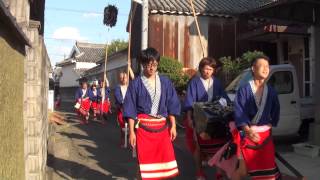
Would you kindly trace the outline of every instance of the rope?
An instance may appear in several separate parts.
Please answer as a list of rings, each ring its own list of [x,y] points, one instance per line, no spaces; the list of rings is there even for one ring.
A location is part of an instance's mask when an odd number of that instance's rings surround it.
[[[193,14],[195,21],[197,29],[199,39],[202,49],[202,56],[204,57],[205,48],[204,47],[203,43],[201,39],[201,32],[199,26],[199,25],[195,11],[194,4],[193,5],[193,0],[190,0],[190,3]]]

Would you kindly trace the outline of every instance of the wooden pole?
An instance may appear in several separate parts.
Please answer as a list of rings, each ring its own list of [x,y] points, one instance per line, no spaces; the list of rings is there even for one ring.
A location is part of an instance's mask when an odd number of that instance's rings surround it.
[[[103,92],[101,92],[102,94],[102,103],[104,102],[105,98],[106,83],[107,77],[107,68],[108,52],[108,43],[106,44],[105,57],[104,72],[104,74],[102,86]]]
[[[131,67],[131,39],[132,23],[132,7],[130,10],[129,25],[129,31],[128,29],[129,33],[128,48],[128,64],[127,73],[128,77],[131,77],[131,79],[134,79],[134,75],[132,70]]]
[[[205,49],[201,38],[201,33],[198,22],[194,7],[193,0],[190,0],[190,3],[193,14],[195,21],[197,29],[199,39],[202,49],[202,54],[204,58],[204,56]]]

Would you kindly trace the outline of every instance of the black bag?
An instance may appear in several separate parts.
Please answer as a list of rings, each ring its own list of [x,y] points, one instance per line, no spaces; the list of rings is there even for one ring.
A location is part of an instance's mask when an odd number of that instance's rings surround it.
[[[221,138],[228,137],[230,136],[229,129],[227,125],[227,124],[224,123],[220,121],[214,121],[216,122],[211,122],[207,124],[207,127],[205,132],[212,138]]]

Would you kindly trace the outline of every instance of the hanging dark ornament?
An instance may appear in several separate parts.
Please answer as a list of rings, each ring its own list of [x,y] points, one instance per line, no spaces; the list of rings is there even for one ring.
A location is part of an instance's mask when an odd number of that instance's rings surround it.
[[[103,23],[107,26],[108,26],[112,27],[116,25],[118,12],[118,8],[116,6],[112,5],[107,5],[109,6],[105,7],[104,12],[104,16]]]

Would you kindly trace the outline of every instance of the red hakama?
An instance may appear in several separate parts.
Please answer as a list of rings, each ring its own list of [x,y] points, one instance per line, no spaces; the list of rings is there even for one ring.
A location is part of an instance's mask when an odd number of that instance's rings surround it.
[[[271,132],[271,128],[268,126],[252,126],[251,129],[258,133],[260,137],[260,141],[257,143],[252,142],[249,138],[245,137],[239,141],[239,135],[237,145],[241,148],[242,155],[246,165],[248,173],[253,180],[270,179],[278,179],[281,175],[275,161],[275,150]]]
[[[100,114],[100,108],[101,104],[95,101],[94,100],[91,104],[92,109],[95,115],[96,114]]]
[[[175,157],[173,146],[170,138],[169,129],[167,126],[166,118],[155,118],[145,114],[138,114],[138,122],[139,128],[136,129],[137,149],[137,156],[140,169],[141,177],[143,179],[163,179],[177,176],[179,171],[178,170],[177,163]]]
[[[104,113],[109,113],[110,103],[110,101],[108,100],[106,100],[100,103],[102,104],[99,106],[102,106],[101,110],[103,114]]]
[[[117,120],[119,124],[120,128],[125,128],[125,122],[123,116],[122,108],[118,108],[117,113]]]
[[[196,135],[196,142],[195,140],[195,133],[193,128],[188,125],[187,120],[185,120],[186,134],[186,142],[189,149],[193,154],[196,148],[196,143],[199,145],[202,159],[207,159],[208,157],[212,157],[219,149],[227,143],[227,139],[225,138],[213,138],[206,140],[202,139],[199,135]]]
[[[78,103],[80,104],[80,108],[78,110],[78,114],[84,116],[88,116],[90,107],[90,100],[88,96],[87,98],[85,98],[81,99]]]

